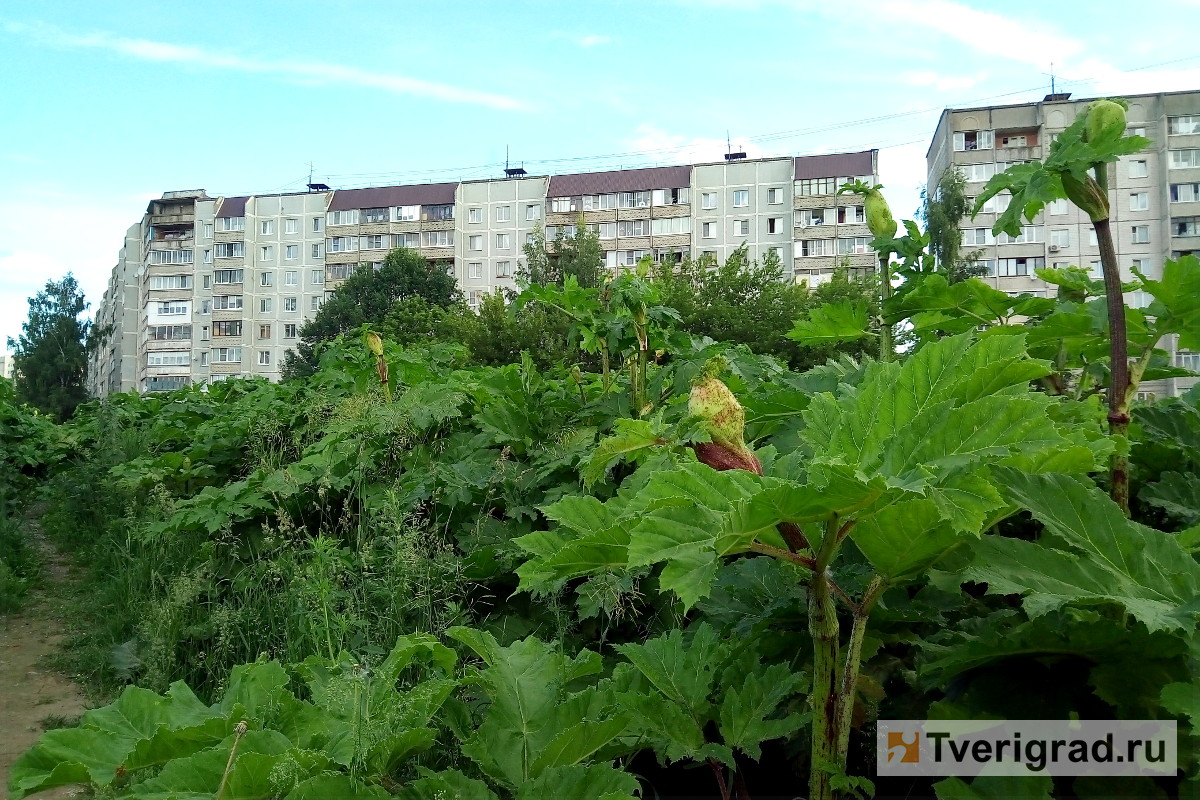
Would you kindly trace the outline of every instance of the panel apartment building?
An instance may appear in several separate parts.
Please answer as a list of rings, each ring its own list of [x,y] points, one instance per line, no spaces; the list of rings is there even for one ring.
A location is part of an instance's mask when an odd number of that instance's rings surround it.
[[[107,344],[91,357],[88,388],[97,396],[120,391],[162,391],[241,375],[278,379],[282,356],[297,343],[299,327],[360,264],[381,265],[389,249],[416,248],[427,260],[447,266],[473,308],[486,293],[513,288],[524,247],[542,227],[548,241],[574,235],[579,219],[598,235],[608,268],[631,266],[647,255],[658,259],[708,255],[723,260],[744,244],[754,259],[773,251],[791,275],[812,285],[826,281],[837,268],[874,269],[861,196],[835,194],[846,180],[877,182],[877,150],[843,154],[757,159],[736,158],[716,163],[549,176],[516,175],[502,179],[336,190],[314,184],[308,192],[244,197],[210,197],[204,190],[172,191],[149,203],[142,220],[130,227],[97,314],[97,323],[113,328]]]
[[[1153,279],[1159,277],[1165,259],[1200,251],[1200,91],[1128,96],[1128,133],[1146,136],[1152,143],[1142,152],[1121,158],[1110,170],[1110,205],[1114,242],[1126,278],[1131,278],[1134,266]],[[1040,102],[1017,105],[944,110],[927,154],[928,186],[935,186],[947,168],[956,167],[965,174],[968,195],[977,195],[990,177],[1017,163],[1045,158],[1055,137],[1085,111],[1092,99],[1071,99],[1070,94],[1051,94]],[[1087,215],[1065,200],[1051,204],[1015,238],[991,235],[992,225],[1006,207],[1008,194],[991,199],[974,220],[963,221],[964,251],[979,250],[987,281],[1010,294],[1028,293],[1038,296],[1053,296],[1054,288],[1035,276],[1035,268],[1081,266],[1100,276],[1100,257],[1094,230]],[[1144,384],[1145,395],[1174,396],[1197,382],[1193,377]],[[1173,341],[1164,343],[1176,365],[1200,371],[1200,354],[1175,351]],[[1150,300],[1137,293],[1126,296],[1129,305],[1143,308]]]

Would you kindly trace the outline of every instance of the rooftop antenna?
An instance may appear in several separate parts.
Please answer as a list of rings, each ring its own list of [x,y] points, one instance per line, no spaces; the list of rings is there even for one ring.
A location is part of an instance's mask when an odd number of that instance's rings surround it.
[[[330,187],[323,183],[313,183],[313,165],[311,161],[309,163],[309,177],[307,187],[310,192],[329,191]]]
[[[732,152],[731,142],[728,128],[727,130],[727,152],[724,157],[726,161],[732,161],[746,158],[746,154],[744,150],[737,152]]]
[[[1054,65],[1052,61],[1050,64],[1051,92],[1051,94],[1056,94],[1056,85],[1055,80]]]
[[[527,174],[522,161],[522,167],[514,168],[510,168],[509,163],[509,146],[506,144],[506,153],[505,172],[506,176],[510,178],[522,176]]]

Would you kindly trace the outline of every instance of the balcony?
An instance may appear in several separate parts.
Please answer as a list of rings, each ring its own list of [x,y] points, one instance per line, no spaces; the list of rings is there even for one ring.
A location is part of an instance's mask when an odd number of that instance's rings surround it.
[[[194,225],[195,219],[195,215],[194,210],[172,210],[171,213],[153,213],[149,215],[149,225],[154,226],[187,225]]]

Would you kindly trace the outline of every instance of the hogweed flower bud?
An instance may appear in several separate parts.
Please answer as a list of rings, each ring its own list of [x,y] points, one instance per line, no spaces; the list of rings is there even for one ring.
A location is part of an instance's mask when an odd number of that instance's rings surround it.
[[[381,337],[376,333],[370,332],[366,334],[366,343],[371,353],[377,356],[383,356],[383,343]]]
[[[877,187],[866,192],[865,201],[865,212],[868,228],[873,235],[878,238],[894,238],[899,227],[891,212],[888,203]]]
[[[725,384],[714,376],[710,368],[694,383],[689,400],[688,410],[691,416],[703,422],[703,428],[711,438],[711,442],[694,444],[693,448],[700,461],[717,470],[740,469],[762,474],[761,463],[744,442],[745,413],[743,408]]]
[[[1109,219],[1110,207],[1107,194],[1092,175],[1087,175],[1083,181],[1078,180],[1069,172],[1063,172],[1062,177],[1062,184],[1067,197],[1077,206],[1088,214],[1092,222]]]
[[[1126,126],[1126,109],[1121,103],[1111,100],[1097,100],[1090,105],[1087,114],[1084,132],[1084,140],[1090,142],[1119,138],[1124,134]]]

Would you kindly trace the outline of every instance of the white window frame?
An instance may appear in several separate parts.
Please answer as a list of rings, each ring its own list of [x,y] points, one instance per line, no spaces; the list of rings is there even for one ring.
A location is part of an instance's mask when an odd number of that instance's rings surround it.
[[[737,208],[749,207],[749,195],[750,193],[748,189],[736,189],[732,191],[732,207]]]
[[[467,222],[470,224],[482,224],[482,208],[478,207],[470,207],[468,210],[468,217]]]

